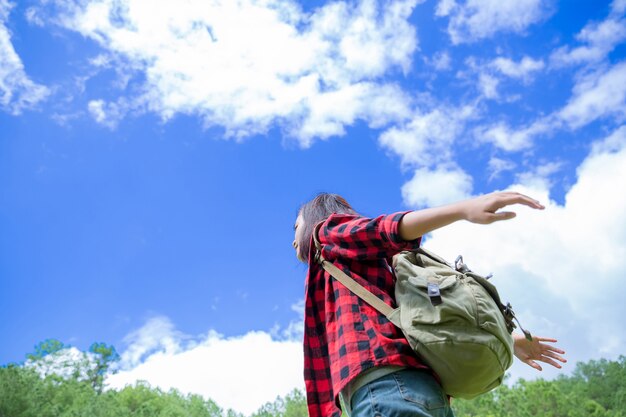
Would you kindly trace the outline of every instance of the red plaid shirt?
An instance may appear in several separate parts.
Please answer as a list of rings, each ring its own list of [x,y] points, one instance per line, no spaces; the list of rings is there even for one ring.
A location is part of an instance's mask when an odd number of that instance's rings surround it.
[[[371,367],[386,365],[393,365],[426,368],[417,357],[400,331],[381,314],[342,285],[314,261],[315,245],[312,239],[305,293],[304,373],[309,413],[309,417],[337,417],[341,415],[337,395],[353,378]],[[331,262],[389,305],[395,306],[394,293],[395,278],[389,268],[391,256],[401,251],[419,248],[420,239],[408,242],[401,239],[398,232],[398,223],[405,212],[370,219],[350,214],[332,214],[319,228],[319,238],[325,259]]]

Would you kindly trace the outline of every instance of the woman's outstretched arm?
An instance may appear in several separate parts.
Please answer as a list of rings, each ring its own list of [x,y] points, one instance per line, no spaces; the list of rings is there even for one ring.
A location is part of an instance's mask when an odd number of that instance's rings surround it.
[[[536,209],[545,208],[539,202],[525,195],[514,192],[497,192],[443,206],[414,211],[404,215],[398,226],[401,238],[405,240],[414,240],[430,232],[460,220],[464,220],[480,224],[488,224],[498,221],[511,219],[515,217],[515,213],[508,211],[498,212],[502,208],[516,204],[521,204]]]

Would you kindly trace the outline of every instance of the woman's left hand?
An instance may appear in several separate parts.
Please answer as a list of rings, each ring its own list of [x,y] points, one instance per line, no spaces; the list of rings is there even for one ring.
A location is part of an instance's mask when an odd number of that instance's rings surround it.
[[[564,363],[568,361],[561,356],[566,352],[553,346],[541,342],[556,343],[556,339],[533,336],[531,341],[527,340],[524,335],[514,334],[514,352],[516,357],[528,365],[540,371],[543,369],[536,361],[540,361],[551,365],[560,369],[561,365],[557,361]]]

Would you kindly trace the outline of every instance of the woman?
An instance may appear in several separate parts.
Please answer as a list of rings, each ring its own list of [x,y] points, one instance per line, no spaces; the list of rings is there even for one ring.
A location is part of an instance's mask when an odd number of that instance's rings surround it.
[[[350,274],[352,278],[390,305],[394,304],[394,278],[389,266],[391,257],[400,251],[418,249],[422,235],[460,220],[483,224],[515,218],[515,213],[497,211],[512,204],[522,204],[535,209],[544,209],[540,203],[520,193],[499,192],[441,207],[384,215],[371,219],[360,216],[341,196],[322,193],[300,208],[296,221],[294,247],[299,260],[308,264],[305,296],[304,373],[310,417],[336,417],[341,414],[340,399],[351,417],[378,416],[453,416],[448,399],[441,389],[436,377],[412,350],[400,330],[374,309],[336,281],[315,260],[315,246],[312,239],[313,233],[317,232],[324,258]],[[532,367],[541,371],[538,360],[559,368],[564,351],[541,342],[557,342],[553,339],[534,337],[531,343],[521,335],[514,335],[515,356]]]

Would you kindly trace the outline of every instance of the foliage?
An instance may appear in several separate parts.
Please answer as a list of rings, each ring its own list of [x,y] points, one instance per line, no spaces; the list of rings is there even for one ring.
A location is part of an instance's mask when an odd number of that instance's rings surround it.
[[[82,352],[55,339],[48,339],[35,346],[34,352],[27,355],[26,367],[33,369],[43,377],[46,377],[87,381],[98,394],[104,390],[104,379],[106,375],[115,373],[114,365],[120,358],[114,347],[101,343],[93,343],[87,352]]]
[[[626,417],[626,357],[622,356],[616,361],[609,361],[605,359],[583,363],[578,363],[575,370],[571,376],[562,376],[552,381],[540,379],[532,381],[519,380],[511,387],[504,385],[489,393],[471,401],[453,400],[453,407],[457,417],[622,417]]]
[[[92,355],[94,364],[87,371],[87,377],[92,386],[98,393],[102,392],[104,385],[104,378],[107,373],[115,373],[111,368],[120,358],[118,354],[113,346],[108,346],[103,343],[94,343],[90,346],[89,351]]]
[[[306,399],[301,391],[295,389],[284,398],[279,397],[272,403],[267,403],[250,417],[305,417],[308,413],[306,405]]]
[[[34,369],[13,365],[0,369],[0,417],[209,417],[222,417],[223,413],[221,408],[211,400],[206,400],[197,395],[184,395],[175,390],[167,392],[151,387],[146,383],[139,383],[133,386],[129,386],[119,391],[108,390],[101,393],[91,385],[91,381],[84,381],[60,378],[56,374],[42,378]]]
[[[115,371],[115,364],[119,358],[114,348],[102,343],[94,343],[84,355],[65,356],[62,361],[55,361],[70,348],[52,338],[36,346],[24,365],[11,364],[0,368],[0,417],[245,417],[231,410],[223,410],[214,402],[197,395],[185,395],[174,389],[166,392],[143,381],[118,391],[105,389],[103,382],[106,375]],[[458,417],[626,417],[626,357],[622,356],[615,362],[604,359],[578,364],[571,376],[562,376],[552,381],[540,379],[532,381],[520,380],[511,385],[505,384],[493,391],[471,401],[453,400],[452,405]],[[306,399],[301,391],[295,390],[288,394],[264,405],[250,417],[307,417]],[[71,372],[61,372],[64,366],[69,368]]]
[[[65,344],[58,340],[54,339],[46,339],[35,346],[34,352],[27,355],[27,359],[35,361],[41,359],[48,355],[53,354],[67,348]]]

